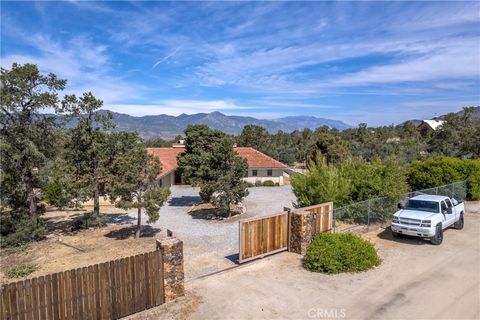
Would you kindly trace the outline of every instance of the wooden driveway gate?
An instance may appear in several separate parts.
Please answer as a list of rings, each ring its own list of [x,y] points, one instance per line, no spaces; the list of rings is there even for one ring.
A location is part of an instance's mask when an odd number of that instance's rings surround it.
[[[333,202],[329,202],[316,205],[305,207],[300,208],[300,210],[305,211],[311,212],[311,213],[315,214],[315,222],[313,230],[314,234],[330,231],[333,229]]]
[[[285,207],[283,212],[271,215],[251,218],[239,221],[239,263],[241,263],[283,251],[290,250],[290,251],[303,254],[305,246],[309,244],[316,234],[323,232],[330,232],[333,228],[333,203],[329,202],[302,208],[296,209],[292,211]]]
[[[265,216],[246,219],[239,221],[239,242],[240,246],[239,255],[239,263],[245,262],[254,259],[279,252],[288,250],[289,238],[289,218],[290,213],[286,211],[281,213]]]

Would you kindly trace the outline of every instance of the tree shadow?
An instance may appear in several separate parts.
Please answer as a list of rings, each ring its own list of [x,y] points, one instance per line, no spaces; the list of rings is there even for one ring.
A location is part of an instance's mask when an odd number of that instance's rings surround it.
[[[216,220],[220,221],[225,220],[232,221],[234,217],[235,218],[241,215],[241,213],[240,212],[232,211],[229,217],[229,213],[225,210],[217,208],[207,208],[203,209],[199,209],[192,211],[189,212],[190,216],[194,219],[209,220]]]
[[[200,196],[182,196],[180,197],[172,197],[168,202],[169,205],[175,207],[182,207],[191,206],[198,203],[202,202],[202,200]]]
[[[104,235],[105,237],[112,238],[116,240],[124,240],[135,236],[136,228],[136,226],[129,226],[117,230],[113,230],[109,232]],[[154,237],[158,235],[160,233],[161,229],[152,227],[153,226],[145,225],[147,226],[142,226],[141,231],[141,237]]]
[[[136,219],[132,217],[127,214],[123,213],[118,213],[120,214],[111,214],[105,215],[106,217],[106,223],[109,224],[124,224],[131,223]]]
[[[390,227],[387,227],[379,233],[377,235],[378,238],[385,240],[392,241],[405,244],[414,245],[426,245],[431,243],[428,239],[415,237],[406,235],[400,235],[397,238],[393,237]]]
[[[63,216],[57,216],[45,218],[42,218],[47,228],[48,232],[57,232],[63,234],[69,234],[74,233],[78,231],[76,228],[75,223],[78,218],[84,214],[82,211],[77,214],[72,215],[67,218]]]

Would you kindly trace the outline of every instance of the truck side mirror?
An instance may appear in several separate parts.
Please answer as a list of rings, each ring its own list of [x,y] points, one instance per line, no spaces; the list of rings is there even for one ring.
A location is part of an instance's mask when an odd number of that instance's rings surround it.
[[[399,209],[403,209],[403,207],[401,203],[397,203],[397,208]]]

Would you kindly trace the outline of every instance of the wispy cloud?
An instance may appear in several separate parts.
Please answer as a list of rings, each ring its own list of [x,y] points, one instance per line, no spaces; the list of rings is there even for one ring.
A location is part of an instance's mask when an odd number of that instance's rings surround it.
[[[108,103],[123,101],[130,99],[138,98],[144,88],[140,85],[137,85],[127,81],[120,76],[114,74],[114,67],[108,54],[108,47],[104,45],[95,45],[87,36],[79,35],[65,42],[55,41],[48,36],[40,34],[29,35],[30,44],[36,48],[39,54],[13,54],[2,57],[1,62],[1,66],[5,68],[10,68],[13,62],[22,63],[33,63],[37,65],[42,72],[51,72],[55,74],[60,78],[67,79],[67,87],[64,93],[71,93],[80,94],[87,91],[91,91],[98,97]]]

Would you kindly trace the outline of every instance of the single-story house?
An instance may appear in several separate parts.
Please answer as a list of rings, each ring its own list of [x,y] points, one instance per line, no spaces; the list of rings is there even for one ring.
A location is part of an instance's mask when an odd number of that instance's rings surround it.
[[[262,182],[269,180],[280,185],[284,185],[284,171],[287,167],[286,165],[266,155],[251,147],[235,147],[234,150],[248,162],[248,176],[244,178],[244,180],[253,184],[258,181]],[[184,145],[180,144],[176,144],[172,147],[168,148],[148,148],[147,152],[158,157],[162,165],[162,170],[159,176],[160,184],[168,187],[172,185],[181,184],[182,180],[176,169],[177,169],[177,156],[185,150]]]
[[[417,127],[421,135],[427,135],[427,134],[436,130],[441,127],[444,123],[446,121],[435,119],[431,120],[423,120]]]

